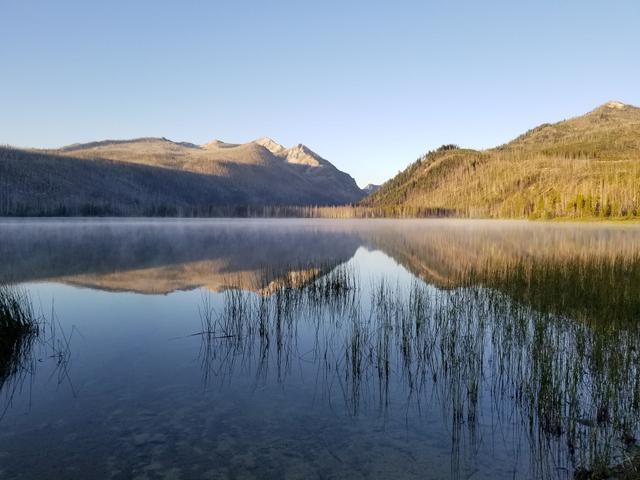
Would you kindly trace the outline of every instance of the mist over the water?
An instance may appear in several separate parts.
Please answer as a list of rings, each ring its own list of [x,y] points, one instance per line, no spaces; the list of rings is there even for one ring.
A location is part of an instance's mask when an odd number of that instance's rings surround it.
[[[251,475],[257,462],[265,476],[282,477],[293,471],[309,476],[423,478],[427,469],[439,478],[570,478],[603,465],[621,469],[633,449],[628,439],[640,434],[640,386],[637,367],[640,348],[640,227],[459,220],[270,220],[27,219],[0,221],[0,279],[7,304],[33,313],[37,327],[27,339],[0,350],[2,382],[0,388],[0,472],[9,478],[42,477],[59,467],[66,478],[130,478],[150,472],[153,478],[176,474],[189,477]],[[24,466],[33,448],[47,449],[49,456]]]

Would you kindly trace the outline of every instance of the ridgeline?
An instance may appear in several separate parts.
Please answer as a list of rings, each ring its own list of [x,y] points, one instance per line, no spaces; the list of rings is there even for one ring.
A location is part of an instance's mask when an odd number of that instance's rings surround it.
[[[509,143],[489,150],[481,151],[460,148],[455,145],[446,145],[423,156],[362,201],[360,205],[398,216],[422,216],[420,212],[440,212],[442,216],[545,219],[558,218],[636,218],[640,216],[640,108],[616,102],[609,102],[582,116],[552,124],[544,124],[530,130]]]

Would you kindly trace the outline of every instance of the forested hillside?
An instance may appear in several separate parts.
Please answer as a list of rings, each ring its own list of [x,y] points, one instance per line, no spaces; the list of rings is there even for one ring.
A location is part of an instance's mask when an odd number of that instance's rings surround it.
[[[540,125],[503,146],[483,151],[465,149],[452,145],[446,145],[425,155],[362,201],[362,205],[406,215],[421,211],[441,211],[449,215],[477,217],[522,218],[554,218],[635,217],[640,215],[640,109],[620,102],[609,102],[582,116],[557,123]]]

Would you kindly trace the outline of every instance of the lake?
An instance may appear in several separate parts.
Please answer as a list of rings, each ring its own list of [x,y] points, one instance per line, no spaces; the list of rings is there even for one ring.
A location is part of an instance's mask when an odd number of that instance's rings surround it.
[[[640,433],[640,226],[629,225],[443,220],[114,220],[0,220],[0,281],[25,294],[41,322],[40,333],[22,348],[19,360],[0,355],[0,478],[137,479],[367,478],[380,479],[574,478],[599,469],[622,469],[638,455],[635,439]]]

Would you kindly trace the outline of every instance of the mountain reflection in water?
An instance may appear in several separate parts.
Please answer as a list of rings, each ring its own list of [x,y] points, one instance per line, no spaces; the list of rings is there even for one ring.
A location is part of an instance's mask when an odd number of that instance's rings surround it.
[[[141,220],[63,221],[2,221],[0,283],[18,284],[37,296],[54,295],[57,316],[93,339],[76,342],[84,360],[73,363],[82,384],[78,389],[79,417],[53,429],[72,440],[55,448],[56,454],[73,461],[82,450],[76,436],[98,437],[107,447],[94,446],[92,468],[80,461],[78,477],[89,473],[108,478],[135,476],[158,461],[152,479],[177,468],[183,476],[281,475],[421,478],[429,470],[438,478],[570,478],[584,470],[634,467],[627,462],[638,454],[633,439],[640,431],[640,372],[637,367],[640,348],[640,231],[638,227],[478,221]],[[45,422],[47,401],[36,394],[50,388],[35,373],[35,411],[18,419],[10,408],[0,443],[9,476],[17,472],[17,459],[33,438],[32,415]],[[58,389],[49,406],[55,415],[66,415],[65,393]],[[76,423],[92,417],[110,421],[109,433]],[[145,394],[130,384],[137,370],[144,375]],[[113,361],[113,351],[136,367],[129,372]],[[46,460],[31,467],[34,476],[47,474]],[[163,316],[175,311],[192,313],[179,322]],[[141,404],[157,422],[151,425],[138,411]],[[197,440],[203,444],[192,450],[180,442]],[[116,457],[106,453],[109,445],[121,445]],[[106,390],[88,377],[103,375]],[[101,313],[93,305],[109,305],[113,312]],[[168,420],[171,408],[177,409],[179,420]],[[84,403],[83,391],[97,403]],[[12,399],[20,407],[26,400],[20,397]],[[102,357],[100,368],[90,357]]]

